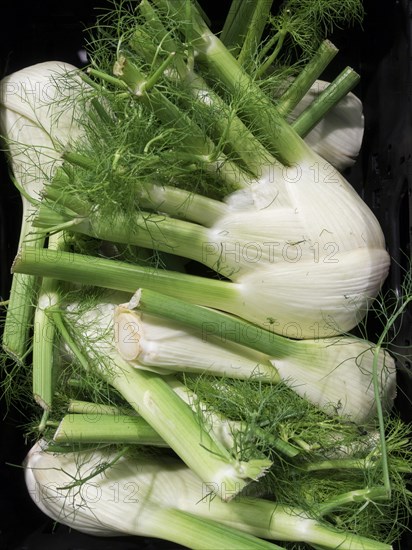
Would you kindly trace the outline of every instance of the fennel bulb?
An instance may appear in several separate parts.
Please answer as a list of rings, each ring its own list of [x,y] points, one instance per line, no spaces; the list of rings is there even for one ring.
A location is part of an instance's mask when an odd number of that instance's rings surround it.
[[[58,166],[62,164],[63,151],[73,142],[80,138],[83,132],[78,123],[79,107],[73,100],[73,96],[80,95],[81,89],[69,88],[64,84],[68,74],[72,74],[79,69],[69,64],[55,61],[50,61],[33,65],[5,77],[0,81],[0,127],[8,148],[10,163],[16,185],[20,191],[23,205],[22,228],[20,236],[20,245],[22,244],[30,228],[29,221],[35,210],[34,205],[39,202],[45,185],[53,176]]]
[[[80,129],[76,122],[74,104],[63,106],[68,90],[61,85],[62,76],[76,69],[71,65],[55,61],[37,64],[14,73],[2,79],[0,83],[0,129],[7,147],[13,175],[13,182],[21,193],[22,207],[22,218],[19,239],[19,248],[23,245],[34,248],[43,246],[44,236],[38,234],[32,224],[32,220],[35,209],[34,204],[39,201],[46,182],[50,179],[61,162],[62,150],[73,140],[79,137]],[[33,310],[32,303],[37,284],[33,276],[22,274],[16,274],[13,279],[3,336],[3,349],[14,359],[21,363],[26,361],[28,336],[32,320]]]
[[[193,6],[191,25],[198,58],[208,66],[211,89],[224,86],[235,104],[239,92],[246,96],[239,109],[248,123],[243,133],[232,135],[229,129],[233,119],[218,119],[218,125],[226,125],[235,151],[248,149],[249,158],[256,152],[252,168],[247,170],[223,153],[198,124],[189,118],[197,103],[192,103],[187,113],[155,87],[138,94],[138,109],[129,102],[144,79],[135,59],[117,51],[116,73],[136,126],[154,116],[178,133],[186,133],[175,146],[184,158],[235,188],[223,198],[227,208],[217,210],[213,200],[209,224],[182,221],[162,214],[163,203],[158,204],[158,212],[130,212],[130,200],[126,209],[113,216],[97,196],[97,204],[90,204],[89,190],[83,197],[76,190],[77,180],[92,177],[93,166],[100,166],[102,152],[89,149],[91,156],[78,170],[74,179],[51,183],[35,225],[46,230],[69,224],[71,229],[102,239],[134,244],[171,253],[200,262],[233,281],[233,293],[219,307],[262,326],[273,318],[276,332],[282,334],[294,323],[298,328],[299,338],[312,338],[314,325],[320,337],[346,333],[361,321],[387,276],[390,261],[381,227],[372,212],[342,175],[310,147],[276,111],[271,99],[258,87],[196,13]],[[113,131],[126,125],[116,103],[113,107]],[[177,9],[176,24],[180,26],[183,3],[176,2],[170,7],[172,16]],[[120,160],[114,164],[116,176],[122,178],[127,169]],[[210,126],[209,118],[220,114],[206,109],[202,125]],[[65,195],[52,213],[62,194],[61,188],[72,188],[72,197]],[[203,202],[201,220],[207,218],[207,201]],[[154,180],[153,175],[142,179],[141,188]],[[159,136],[155,135],[143,147],[144,153]],[[106,156],[120,156],[117,150],[106,152]],[[162,84],[167,88],[170,79],[163,77]],[[117,200],[118,191],[115,185],[113,201]],[[161,176],[162,165],[154,162]],[[177,64],[186,54],[179,52]],[[259,132],[252,132],[257,124]]]
[[[114,316],[116,345],[119,352],[130,364],[137,367],[154,366],[175,371],[207,373],[232,378],[255,379],[275,383],[282,381],[292,388],[297,394],[331,414],[340,414],[357,423],[362,423],[376,416],[376,395],[372,382],[375,365],[379,398],[385,411],[392,408],[396,394],[396,369],[395,362],[391,355],[381,348],[375,358],[375,344],[366,340],[350,336],[296,340],[283,337],[269,330],[264,330],[236,318],[143,289],[139,289],[128,303],[116,307]],[[243,356],[246,367],[246,357],[251,363],[241,377],[240,367]],[[267,362],[273,366],[272,371],[260,370],[267,368]],[[234,353],[241,355],[236,360]],[[201,352],[201,358],[196,357]]]
[[[236,97],[243,93],[245,99],[239,108],[252,128],[257,127],[269,145],[269,150],[276,158],[275,162],[262,157],[260,173],[239,191],[232,194],[229,200],[230,207],[242,214],[244,227],[252,228],[249,240],[261,254],[267,244],[280,243],[279,251],[290,245],[295,253],[292,257],[275,256],[271,263],[263,258],[234,258],[233,251],[237,244],[244,245],[243,234],[235,231],[223,220],[222,224],[217,223],[214,235],[208,242],[216,246],[215,261],[206,263],[240,284],[242,295],[251,294],[257,286],[264,291],[265,300],[271,299],[272,316],[278,319],[282,327],[295,321],[302,330],[302,337],[310,337],[310,323],[323,323],[326,317],[339,333],[349,331],[362,319],[370,302],[378,293],[388,272],[389,258],[381,228],[372,212],[342,175],[310,148],[277,113],[270,100],[217,37],[210,30],[193,4],[189,16],[194,47],[200,63],[206,63],[209,77]],[[164,0],[154,0],[160,15],[167,13],[179,26],[186,4],[181,0],[171,3]],[[270,226],[264,235],[262,217],[280,222],[281,232]],[[124,78],[133,91],[133,71],[129,75],[126,68]],[[255,300],[259,309],[265,305],[260,295]],[[259,323],[256,310],[248,319]],[[314,257],[313,249],[321,250],[321,259]],[[322,326],[320,335],[331,335],[324,331]],[[329,252],[336,253],[335,257],[328,256]],[[294,285],[288,286],[292,276]],[[255,217],[252,222],[250,209]],[[361,273],[354,267],[361,266]]]
[[[260,537],[268,539],[313,543],[328,548],[375,550],[390,550],[390,545],[345,531],[338,531],[326,523],[322,523],[308,517],[303,510],[252,497],[240,497],[227,503],[221,498],[210,498],[211,483],[204,483],[181,462],[169,457],[140,457],[136,459],[110,449],[67,453],[49,453],[45,441],[39,441],[29,452],[25,462],[25,476],[27,488],[32,498],[43,512],[53,519],[88,534],[104,536],[135,535],[164,538],[198,550],[227,549],[279,548],[278,546],[255,538]],[[114,508],[113,501],[117,493],[119,497]],[[230,539],[236,532],[239,539]],[[190,521],[195,518],[203,521]],[[222,485],[220,491],[226,491]],[[221,532],[216,528],[221,525]]]
[[[40,441],[30,450],[25,463],[25,477],[28,490],[35,503],[46,515],[59,522],[91,535],[104,536],[134,535],[159,538],[175,542],[194,549],[207,550],[212,547],[220,550],[279,549],[278,546],[220,524],[213,518],[201,522],[196,516],[181,510],[175,505],[161,505],[160,485],[154,492],[151,485],[156,477],[156,470],[146,463],[149,469],[146,476],[141,474],[141,467],[138,462],[127,460],[121,453],[115,454],[110,451],[82,453],[49,453],[45,441]],[[184,480],[176,480],[176,485],[167,484],[163,486],[163,495],[182,502],[185,498]]]
[[[168,320],[156,315],[144,314],[138,311],[133,311],[127,303],[115,308],[114,313],[115,341],[117,349],[121,356],[133,366],[167,374],[175,372],[188,372],[243,379],[253,378],[268,382],[276,382],[280,380],[276,370],[270,363],[267,356],[243,346],[230,342],[222,343],[212,337],[202,336],[196,329],[192,329],[186,325]]]
[[[9,150],[11,167],[18,184],[25,194],[21,197],[26,202],[28,196],[35,201],[39,201],[44,184],[49,180],[57,167],[62,161],[61,157],[69,142],[79,138],[82,131],[77,123],[78,109],[69,94],[80,94],[79,90],[69,90],[64,83],[67,75],[79,69],[69,64],[55,61],[50,61],[36,64],[11,74],[1,80],[0,116],[2,132]]]
[[[71,181],[51,182],[45,191],[46,201],[34,223],[36,227],[53,230],[64,227],[110,241],[132,243],[197,260],[233,281],[235,293],[220,307],[262,326],[273,318],[276,332],[284,334],[292,324],[297,326],[298,338],[311,338],[315,327],[320,337],[340,334],[352,329],[362,318],[385,278],[389,267],[389,259],[380,227],[370,210],[339,173],[300,139],[283,121],[279,127],[288,129],[287,146],[296,150],[294,160],[288,164],[282,164],[268,152],[256,156],[255,164],[256,178],[242,174],[242,189],[229,194],[217,210],[215,201],[210,201],[210,215],[206,196],[201,207],[200,223],[179,222],[166,216],[142,213],[129,220],[121,213],[108,224],[99,206],[83,204],[81,197],[71,191],[72,195],[63,197],[66,187],[70,190]],[[61,201],[58,212],[50,213],[49,208],[54,200]],[[163,206],[161,193],[159,199],[153,198],[161,212]],[[258,147],[256,138],[252,135],[251,148]],[[212,51],[217,39],[209,37]],[[207,48],[203,53],[208,60],[211,54]],[[83,149],[83,137],[78,145]],[[191,193],[185,193],[189,202]]]

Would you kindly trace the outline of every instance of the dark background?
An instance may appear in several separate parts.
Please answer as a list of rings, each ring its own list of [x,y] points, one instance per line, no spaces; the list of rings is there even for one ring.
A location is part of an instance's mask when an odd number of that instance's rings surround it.
[[[401,293],[402,273],[410,256],[411,232],[412,131],[411,116],[412,83],[411,62],[411,2],[388,0],[379,3],[369,0],[364,3],[367,13],[363,27],[335,33],[331,40],[340,48],[340,53],[330,69],[332,77],[348,64],[361,73],[361,82],[355,91],[364,103],[366,127],[363,149],[356,167],[347,173],[347,177],[373,210],[380,221],[387,239],[388,248],[394,260],[386,286]],[[20,466],[27,451],[21,426],[24,422],[23,412],[12,409],[7,413],[2,401],[0,433],[0,550],[90,550],[169,549],[178,547],[166,542],[135,538],[99,539],[68,531],[64,526],[58,526],[53,532],[53,523],[40,512],[28,497]],[[0,58],[0,78],[20,69],[38,62],[53,60],[64,61],[80,67],[81,61],[78,52],[84,47],[85,39],[84,28],[93,24],[96,15],[95,6],[102,7],[109,5],[103,1],[59,1],[6,2],[1,9]],[[5,161],[0,157],[0,294],[6,300],[10,286],[10,268],[16,249],[20,225],[20,197],[9,181]],[[412,421],[411,404],[412,392],[410,363],[399,364],[399,395],[396,406],[406,420]],[[219,28],[230,2],[222,0],[212,9],[208,0],[200,3],[212,17],[215,29]],[[412,319],[409,312],[397,338],[398,345],[411,345]],[[399,543],[399,550],[412,549],[412,539],[407,536]]]

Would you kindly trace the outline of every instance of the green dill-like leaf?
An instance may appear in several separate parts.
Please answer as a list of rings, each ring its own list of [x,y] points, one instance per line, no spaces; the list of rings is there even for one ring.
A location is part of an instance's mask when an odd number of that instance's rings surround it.
[[[272,51],[272,60],[290,65],[298,61],[301,63],[308,60],[322,41],[330,35],[335,28],[347,27],[362,22],[364,11],[362,3],[358,0],[347,0],[343,1],[335,0],[286,0],[276,14],[271,17],[270,22],[271,30],[262,51],[266,54],[270,43]]]

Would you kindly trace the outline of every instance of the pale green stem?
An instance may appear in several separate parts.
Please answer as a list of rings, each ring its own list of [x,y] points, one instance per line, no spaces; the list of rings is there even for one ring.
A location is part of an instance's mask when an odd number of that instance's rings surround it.
[[[335,496],[333,498],[318,505],[318,511],[323,516],[327,515],[334,511],[353,503],[359,503],[383,501],[387,501],[388,497],[387,490],[383,487],[372,487],[370,488],[355,490]]]
[[[268,442],[270,442],[271,447],[278,452],[283,455],[292,458],[297,456],[300,454],[300,450],[295,446],[291,444],[279,437],[270,434],[261,428],[255,428],[255,432],[257,436],[260,436]]]
[[[74,413],[93,416],[98,415],[122,415],[126,414],[129,416],[135,415],[135,411],[131,410],[124,411],[118,407],[110,405],[103,404],[77,400],[70,400],[67,409],[68,413]]]
[[[381,452],[381,456],[383,475],[383,481],[387,493],[389,499],[391,495],[391,487],[386,439],[384,415],[380,392],[379,383],[378,365],[379,363],[379,354],[388,334],[396,321],[403,313],[405,311],[412,300],[412,295],[408,295],[401,304],[390,317],[383,330],[373,351],[374,355],[373,362],[373,379],[372,377],[379,427]]]
[[[31,343],[29,336],[33,325],[34,305],[36,301],[39,282],[37,278],[33,275],[21,274],[13,274],[12,282],[2,337],[2,346],[5,352],[16,362],[21,365],[25,364],[27,356],[30,351]],[[43,249],[45,237],[41,233],[33,229],[31,222],[26,220],[27,212],[23,211],[23,218],[19,243],[19,249],[23,242],[25,247],[35,249]]]
[[[133,368],[117,354],[105,347],[101,351],[92,344],[86,353],[80,349],[73,336],[66,343],[77,357],[83,357],[81,364],[88,363],[88,369],[94,368],[101,377],[118,391],[135,411],[144,418],[159,435],[194,472],[205,482],[211,481],[221,487],[222,483],[226,488],[228,501],[239,492],[253,479],[259,478],[271,464],[267,459],[259,459],[243,462],[236,459],[211,433],[206,431],[198,417],[191,409],[173,390],[162,377],[150,372]],[[72,324],[70,332],[76,331]],[[66,329],[61,335],[65,338]],[[79,334],[80,342],[84,336]],[[60,322],[59,327],[66,323]]]
[[[34,310],[33,303],[38,287],[38,280],[34,277],[29,275],[15,273],[12,279],[12,282],[5,321],[2,340],[2,347],[12,360],[21,365],[25,365],[27,356],[30,351],[30,342],[29,335],[33,322],[33,316]]]
[[[176,44],[172,37],[171,33],[166,32],[163,24],[158,14],[151,4],[148,0],[141,0],[137,9],[146,21],[146,26],[139,25],[135,30],[130,40],[130,44],[134,50],[140,38],[146,43],[148,52],[152,55],[154,49],[157,56],[157,49],[160,45],[162,50],[170,53],[173,52],[177,52]]]
[[[229,160],[210,139],[208,139],[200,127],[196,124],[178,107],[173,103],[156,88],[151,89],[150,93],[140,92],[141,83],[147,80],[140,70],[126,54],[120,52],[118,61],[115,70],[115,74],[126,83],[131,93],[158,117],[164,124],[172,125],[181,142],[185,147],[186,153],[195,161],[199,163],[208,170],[218,175],[233,191],[243,186],[248,180],[248,176],[234,163]]]
[[[268,57],[265,61],[259,68],[256,73],[256,77],[261,78],[269,69],[274,62],[278,56],[283,45],[285,39],[287,35],[287,31],[283,29],[277,33],[276,46],[274,50]]]
[[[386,437],[384,416],[379,384],[378,364],[380,351],[383,340],[381,336],[373,352],[372,380],[374,391],[377,415],[379,426],[381,457],[382,466],[383,482],[389,500],[392,490],[389,471],[388,456],[386,441]]]
[[[284,31],[278,30],[276,33],[271,36],[262,44],[260,49],[259,54],[260,59],[263,59],[268,53],[276,45]]]
[[[307,350],[301,349],[299,343],[252,324],[244,320],[213,309],[207,308],[172,297],[160,294],[147,288],[142,288],[137,308],[142,311],[184,323],[190,326],[200,329],[203,339],[214,338],[222,341],[229,340],[263,353],[270,357],[279,356],[299,357],[300,354],[306,354]]]
[[[193,8],[193,29],[196,34],[195,46],[202,61],[206,62],[209,69],[214,76],[235,95],[241,94],[245,99],[242,106],[247,117],[262,130],[264,137],[271,149],[271,153],[280,161],[287,165],[293,164],[304,158],[311,158],[313,154],[310,149],[291,127],[279,114],[275,106],[271,100],[243,69],[237,61],[224,45],[210,30]],[[184,0],[174,0],[172,4],[164,0],[155,0],[155,3],[165,10],[169,10],[170,15],[177,17],[184,4]]]
[[[49,409],[47,409],[43,407],[44,410],[43,411],[42,417],[39,424],[38,429],[39,433],[43,433],[47,426],[50,425],[49,416],[50,412]]]
[[[178,297],[183,297],[188,301],[218,308],[225,302],[235,301],[238,297],[237,287],[233,283],[158,269],[144,267],[128,263],[80,254],[44,250],[34,251],[22,249],[15,260],[13,268],[14,272],[23,272],[35,275],[53,277],[65,281],[88,285],[93,281],[93,285],[100,287],[134,293],[139,287],[146,287]]]
[[[236,114],[235,109],[231,108],[211,89],[203,78],[188,67],[184,59],[176,56],[175,67],[182,82],[190,88],[192,99],[196,100],[201,108],[209,107],[211,124],[208,132],[212,139],[218,140],[218,148],[228,148],[236,153],[250,173],[260,177],[264,165],[275,164],[276,160],[268,152]],[[167,29],[163,25],[153,8],[149,9],[146,2],[139,7],[147,21],[147,25],[154,26],[164,49],[171,54],[178,50],[178,46],[168,35]],[[152,63],[157,53],[154,46],[150,47],[150,35],[145,31],[139,28],[131,42],[133,49],[148,63]],[[182,96],[182,101],[190,110],[194,104]]]
[[[255,11],[256,5],[256,0],[243,0],[240,2],[232,1],[220,35],[220,38],[227,48],[236,56],[240,50],[243,41],[248,32],[249,25]]]
[[[141,95],[146,93],[152,89],[157,83],[160,77],[163,76],[164,71],[169,67],[174,59],[175,54],[174,52],[170,52],[169,56],[164,60],[152,75],[151,75],[141,84],[136,92],[136,95]]]
[[[35,401],[44,409],[49,411],[52,407],[54,389],[56,378],[55,345],[55,332],[54,319],[48,314],[48,309],[57,305],[59,301],[59,281],[55,279],[45,277],[42,280],[39,292],[37,305],[34,317],[32,372],[33,394]],[[48,249],[60,250],[64,248],[64,234],[56,234],[49,237]]]
[[[305,137],[332,108],[356,86],[361,76],[348,66],[333,82],[328,85],[322,93],[320,93],[310,106],[301,113],[291,125],[300,136]]]
[[[152,530],[147,534],[183,545],[188,548],[200,550],[284,550],[276,544],[265,541],[234,528],[223,525],[219,520],[215,521],[209,518],[200,518],[194,514],[176,509],[156,507],[156,510],[148,510]],[[149,521],[145,519],[145,526],[149,527]]]
[[[110,84],[126,92],[128,91],[128,87],[126,83],[122,80],[114,76],[109,75],[106,73],[99,70],[92,68],[87,69],[87,73]],[[85,81],[88,82],[87,78]]]
[[[57,444],[68,443],[92,443],[129,444],[162,447],[168,447],[168,445],[148,423],[142,418],[138,416],[131,416],[119,414],[115,415],[88,412],[84,414],[70,414],[63,417],[54,435],[53,439]]]
[[[86,374],[90,371],[90,366],[88,360],[88,358],[83,355],[77,345],[74,339],[69,332],[66,327],[63,321],[61,311],[58,309],[52,311],[56,328],[58,329],[60,333],[66,344],[73,354],[81,366],[84,370]],[[81,380],[70,379],[68,383],[71,386],[81,388]]]
[[[316,53],[300,72],[287,89],[279,99],[276,105],[278,113],[283,117],[287,117],[298,104],[314,83],[321,75],[325,69],[339,51],[329,40],[325,40],[321,44]]]
[[[312,462],[307,464],[304,469],[309,472],[318,471],[329,470],[333,469],[340,470],[352,469],[359,470],[371,469],[376,467],[376,461],[371,458],[360,459],[350,458],[344,458],[340,459],[333,459],[325,460],[317,462]]]
[[[120,212],[115,217],[111,217],[110,222],[96,211],[91,210],[87,219],[80,216],[70,221],[58,212],[50,209],[46,206],[42,206],[33,224],[37,227],[50,231],[66,226],[69,222],[69,230],[111,242],[136,245],[176,255],[203,263],[205,262],[205,246],[210,240],[206,230],[203,226],[185,221],[172,218],[165,215],[155,213],[136,211],[133,218]],[[219,259],[220,250],[213,254],[207,254],[208,266],[213,267]]]
[[[144,189],[138,188],[136,192],[138,201],[142,208],[150,208],[156,211],[166,213],[171,216],[200,224],[205,227],[210,227],[221,217],[227,212],[227,208],[225,204],[219,201],[194,193],[170,186],[163,186],[149,183],[145,185]]]
[[[391,545],[387,544],[343,530],[339,531],[327,523],[318,521],[307,516],[303,510],[272,502],[264,499],[240,496],[229,503],[224,503],[215,498],[199,500],[194,509],[195,513],[203,517],[212,516],[218,518],[220,522],[245,531],[265,539],[273,539],[279,541],[303,542],[312,545],[318,545],[332,550],[391,550]]]
[[[57,299],[51,295],[56,289],[55,280],[46,278],[42,282],[38,305],[37,306],[34,319],[33,344],[33,372],[32,376],[33,392],[33,396],[35,400],[43,409],[48,410],[52,409],[52,402],[54,390],[54,329],[53,322],[47,313],[47,308],[57,303]]]
[[[260,42],[271,11],[273,0],[255,0],[253,13],[249,19],[246,33],[243,39],[243,44],[240,52],[237,58],[240,64],[246,67],[253,61],[256,50]]]

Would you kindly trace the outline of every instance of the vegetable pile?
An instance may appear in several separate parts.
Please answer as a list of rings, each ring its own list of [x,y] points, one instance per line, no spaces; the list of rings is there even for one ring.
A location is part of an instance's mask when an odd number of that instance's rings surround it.
[[[411,509],[410,477],[412,460],[409,426],[392,410],[396,394],[396,354],[388,350],[391,337],[412,297],[411,274],[405,274],[405,296],[380,296],[391,263],[379,222],[342,174],[356,161],[363,137],[362,104],[352,91],[360,76],[347,67],[330,83],[320,78],[338,50],[327,38],[333,28],[361,22],[364,10],[359,0],[288,0],[276,10],[271,0],[234,0],[222,28],[213,33],[207,16],[194,0],[145,0],[117,5],[99,18],[88,42],[89,66],[84,70],[51,60],[3,78],[1,90],[1,125],[14,182],[22,194],[23,218],[3,334],[6,396],[34,404],[26,432],[33,445],[25,461],[25,483],[36,504],[52,519],[86,533],[102,536],[132,535],[162,538],[192,549],[327,548],[389,550],[407,527]],[[363,330],[368,312],[374,312],[383,327],[372,342]]]

